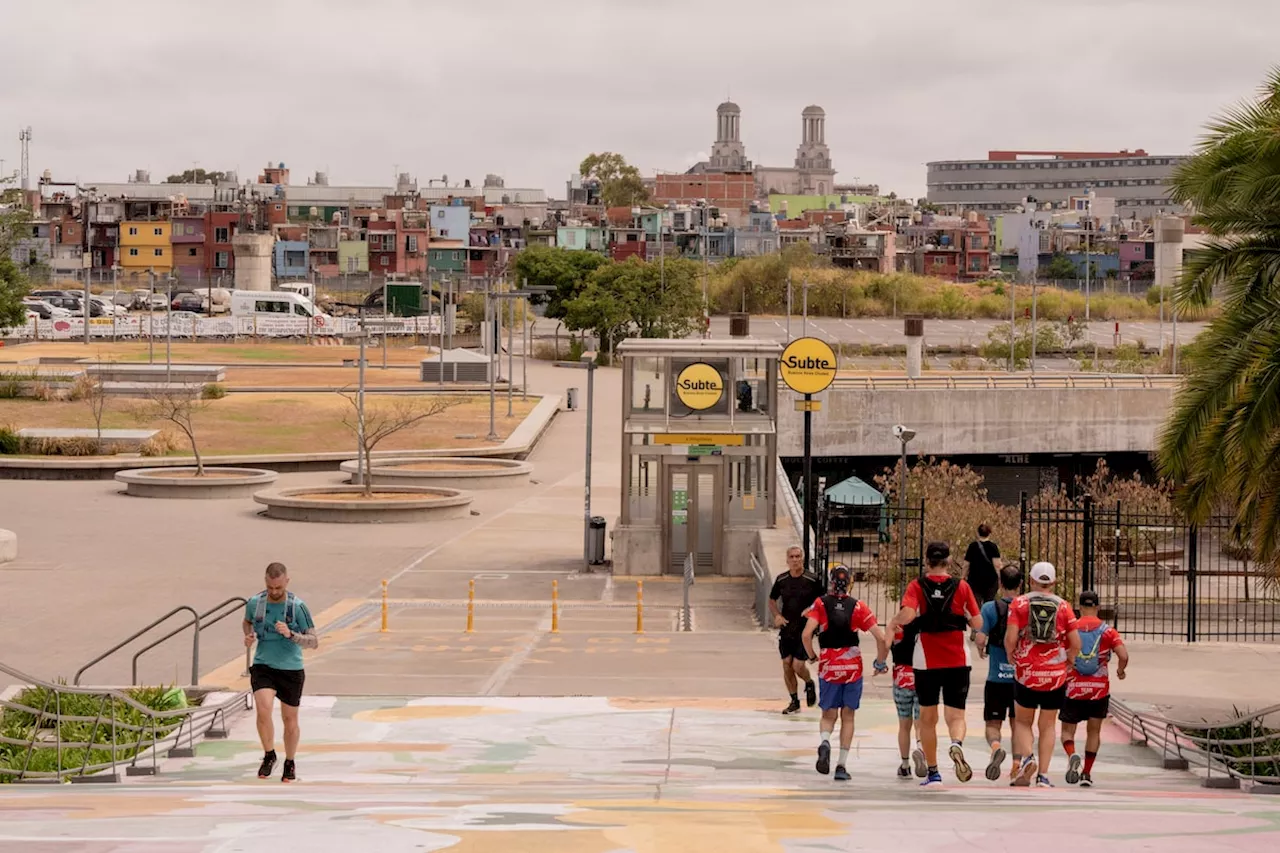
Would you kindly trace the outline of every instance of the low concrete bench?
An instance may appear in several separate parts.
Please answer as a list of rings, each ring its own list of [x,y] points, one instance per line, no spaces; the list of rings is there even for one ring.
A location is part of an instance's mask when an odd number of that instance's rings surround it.
[[[225,367],[214,365],[195,365],[131,364],[111,363],[105,364],[86,365],[84,369],[86,374],[105,383],[163,383],[171,379],[180,383],[200,383],[221,382],[225,380]]]
[[[154,437],[160,431],[153,429],[103,429],[101,437],[104,452],[136,452],[147,441]],[[18,430],[19,439],[37,440],[97,439],[97,430],[86,428],[26,428]]]

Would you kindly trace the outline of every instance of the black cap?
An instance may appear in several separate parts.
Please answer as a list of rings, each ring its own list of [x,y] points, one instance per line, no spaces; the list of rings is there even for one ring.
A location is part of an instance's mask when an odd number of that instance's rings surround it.
[[[1088,590],[1081,593],[1079,597],[1079,602],[1081,607],[1098,607],[1100,603],[1100,596],[1096,591]]]
[[[950,557],[950,552],[949,545],[944,542],[936,541],[928,544],[926,548],[925,555],[926,561],[931,564],[941,563]]]

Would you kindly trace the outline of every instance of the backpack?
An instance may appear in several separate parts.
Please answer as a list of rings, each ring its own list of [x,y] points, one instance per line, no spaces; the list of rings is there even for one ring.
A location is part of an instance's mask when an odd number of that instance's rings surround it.
[[[827,628],[819,634],[820,643],[823,649],[834,649],[857,648],[859,644],[858,632],[852,627],[852,616],[858,604],[858,599],[848,596],[825,595],[821,600],[828,619]]]
[[[1059,609],[1063,602],[1055,596],[1041,595],[1028,596],[1028,623],[1025,630],[1028,638],[1033,644],[1054,644],[1059,642],[1057,619]]]
[[[989,645],[993,640],[997,647],[1003,649],[1008,625],[1008,616],[1010,601],[998,596],[993,602],[996,614],[996,619],[988,639]]]
[[[925,598],[925,612],[919,616],[920,625],[919,630],[923,633],[934,633],[950,631],[962,631],[968,626],[968,621],[964,616],[953,612],[952,605],[960,580],[950,577],[942,581],[935,581],[926,576],[918,580]]]
[[[909,667],[913,665],[914,649],[918,632],[917,624],[913,623],[902,628],[903,636],[901,640],[891,641],[891,655],[895,665]]]
[[[265,590],[255,596],[255,606],[253,622],[255,633],[258,639],[262,640],[267,632],[265,621],[266,608],[268,600],[268,594]],[[285,610],[283,621],[293,631],[295,624],[296,599],[292,592],[287,592]]]
[[[1101,640],[1108,627],[1107,623],[1103,622],[1093,629],[1079,631],[1081,642],[1081,651],[1074,660],[1075,671],[1080,675],[1089,676],[1096,675],[1102,667],[1102,662],[1099,655]]]

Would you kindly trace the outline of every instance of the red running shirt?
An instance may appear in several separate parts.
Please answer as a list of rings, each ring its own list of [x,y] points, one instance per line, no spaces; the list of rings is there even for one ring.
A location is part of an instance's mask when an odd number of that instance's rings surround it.
[[[1067,657],[1067,634],[1077,626],[1077,620],[1071,607],[1059,598],[1045,593],[1035,593],[1020,596],[1011,603],[1007,622],[1021,632],[1014,654],[1015,679],[1018,683],[1035,691],[1050,691],[1058,689],[1066,683],[1069,664]],[[1059,604],[1056,619],[1057,639],[1051,643],[1032,643],[1023,630],[1029,622],[1030,599],[1032,595],[1057,599]]]
[[[917,638],[913,664],[915,670],[958,668],[971,666],[971,662],[966,630],[938,632],[920,632]],[[961,579],[952,599],[951,612],[969,618],[979,613],[978,604],[970,585]],[[906,589],[901,604],[916,611],[918,618],[927,611],[926,595],[918,579],[913,579]]]
[[[1112,626],[1107,626],[1099,638],[1098,653],[1099,670],[1095,674],[1086,676],[1078,673],[1072,665],[1068,673],[1066,698],[1087,700],[1101,699],[1109,695],[1109,663],[1113,650],[1124,644],[1120,634]],[[1077,623],[1077,630],[1082,632],[1096,629],[1103,623],[1096,617],[1081,617]]]
[[[829,683],[839,684],[856,682],[863,677],[863,663],[860,648],[854,647],[843,649],[834,649],[822,648],[819,657],[819,677]],[[877,618],[865,602],[858,601],[850,620],[850,628],[860,631],[869,631],[877,625]],[[822,598],[818,598],[806,615],[818,622],[819,628],[824,631],[828,626],[828,618]]]

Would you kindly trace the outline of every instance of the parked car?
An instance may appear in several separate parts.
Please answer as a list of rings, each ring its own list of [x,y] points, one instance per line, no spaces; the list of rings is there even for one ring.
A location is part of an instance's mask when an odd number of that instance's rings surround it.
[[[175,311],[187,311],[195,313],[203,313],[205,301],[203,297],[198,294],[190,292],[183,292],[174,297],[171,308]]]
[[[148,299],[150,311],[163,311],[170,307],[170,302],[164,293],[150,293]]]
[[[59,304],[70,311],[72,316],[84,316],[84,311],[82,305],[82,301],[79,297],[65,296],[60,299]],[[89,305],[89,317],[100,317],[105,315],[105,310],[99,303],[91,299]]]
[[[151,291],[147,289],[136,289],[132,291],[131,297],[130,308],[139,311],[147,309]]]
[[[132,304],[133,296],[130,292],[121,290],[103,292],[102,297],[116,305],[127,308]]]
[[[103,316],[122,316],[127,315],[127,307],[117,304],[102,296],[92,296],[91,301],[102,309]]]
[[[23,301],[24,307],[31,313],[41,319],[48,320],[69,317],[70,313],[68,310],[52,304],[47,301],[41,299],[25,298]]]

